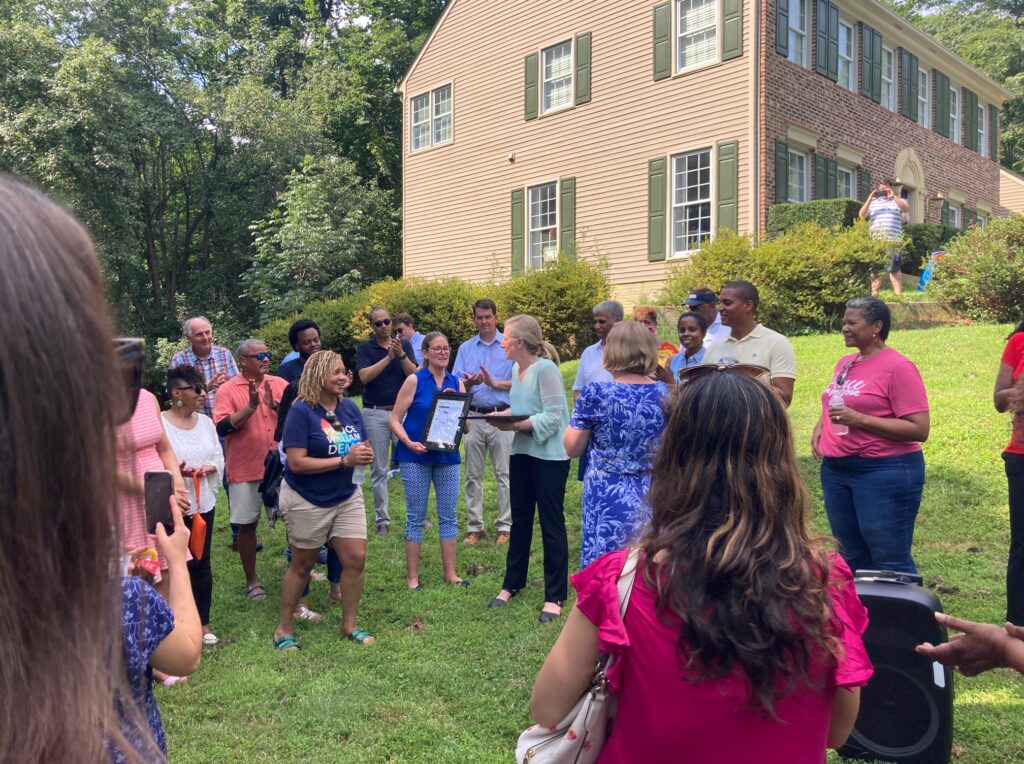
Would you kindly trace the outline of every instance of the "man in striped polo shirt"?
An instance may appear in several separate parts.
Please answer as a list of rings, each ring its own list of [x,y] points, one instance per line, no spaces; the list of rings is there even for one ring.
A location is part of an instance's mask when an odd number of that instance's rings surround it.
[[[869,219],[869,226],[872,237],[894,242],[888,253],[884,269],[888,274],[895,294],[901,294],[902,288],[901,280],[902,252],[902,216],[909,211],[909,205],[905,200],[894,194],[892,181],[886,180],[879,183],[876,190],[871,193],[862,206],[858,216],[863,219]],[[871,296],[877,296],[881,281],[881,274],[872,277],[871,288]]]

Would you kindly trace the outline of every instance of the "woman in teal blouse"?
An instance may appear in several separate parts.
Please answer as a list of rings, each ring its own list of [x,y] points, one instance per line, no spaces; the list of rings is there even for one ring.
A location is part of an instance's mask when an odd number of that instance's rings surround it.
[[[539,619],[542,624],[557,619],[567,594],[568,546],[564,517],[564,496],[570,461],[562,443],[569,415],[558,355],[554,348],[544,340],[539,323],[531,316],[519,315],[505,321],[503,346],[508,359],[514,362],[512,381],[494,381],[484,369],[484,381],[491,387],[510,390],[510,409],[488,416],[488,420],[497,428],[516,432],[511,449],[509,474],[512,523],[503,588],[490,603],[490,607],[501,607],[526,586],[535,510],[540,520],[544,557],[545,601]],[[528,417],[510,422],[510,415]]]

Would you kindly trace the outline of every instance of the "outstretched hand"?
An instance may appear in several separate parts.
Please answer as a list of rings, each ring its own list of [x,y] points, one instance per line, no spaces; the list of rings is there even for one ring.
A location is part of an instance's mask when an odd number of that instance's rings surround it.
[[[1006,665],[1005,652],[1007,641],[1014,638],[1009,635],[1006,629],[990,624],[983,624],[969,621],[941,613],[936,613],[935,618],[941,624],[962,633],[952,636],[948,642],[937,646],[926,642],[916,647],[918,653],[949,667],[958,669],[964,676],[975,676],[985,671]]]

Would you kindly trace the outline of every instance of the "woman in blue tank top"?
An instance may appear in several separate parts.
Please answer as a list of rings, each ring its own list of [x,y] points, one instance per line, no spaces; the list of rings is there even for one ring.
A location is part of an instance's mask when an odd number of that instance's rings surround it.
[[[447,338],[441,332],[430,332],[423,340],[424,367],[407,377],[397,397],[390,419],[390,425],[399,441],[393,456],[399,462],[406,500],[406,531],[407,587],[412,590],[420,590],[419,565],[424,523],[431,482],[435,491],[443,573],[446,583],[466,586],[470,583],[456,574],[457,507],[460,477],[460,453],[428,450],[422,443],[426,421],[435,393],[444,391],[465,392],[462,382],[446,370],[451,350]]]

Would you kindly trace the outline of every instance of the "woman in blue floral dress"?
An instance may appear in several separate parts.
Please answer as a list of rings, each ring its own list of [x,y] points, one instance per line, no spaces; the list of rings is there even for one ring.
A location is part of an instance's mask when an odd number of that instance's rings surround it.
[[[577,457],[589,448],[589,463],[583,486],[581,567],[585,567],[605,553],[619,549],[637,537],[650,519],[650,508],[646,502],[653,462],[665,425],[665,410],[670,390],[668,386],[651,378],[658,363],[658,353],[655,338],[637,321],[617,323],[608,334],[604,354],[604,366],[612,375],[614,381],[589,383],[581,390],[563,441],[569,456]]]

